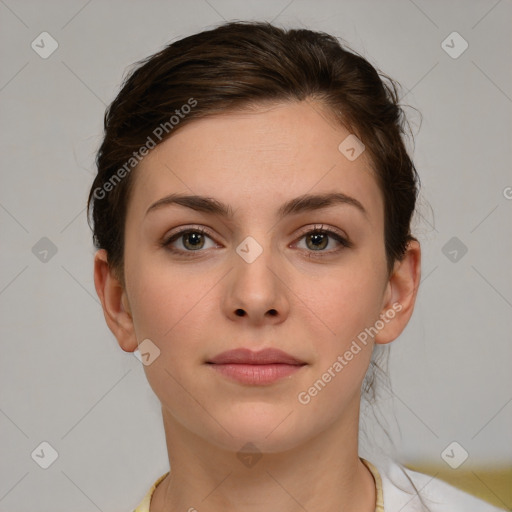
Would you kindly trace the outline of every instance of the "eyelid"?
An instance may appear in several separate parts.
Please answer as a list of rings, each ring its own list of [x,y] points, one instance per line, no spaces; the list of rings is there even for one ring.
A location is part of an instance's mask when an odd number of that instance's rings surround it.
[[[338,235],[343,238],[348,239],[347,234],[343,231],[337,228],[328,225],[322,224],[315,224],[312,226],[306,226],[299,231],[300,235],[298,236],[303,236],[306,234],[313,232],[332,232]]]
[[[185,227],[181,226],[168,233],[162,238],[165,240],[170,240],[175,236],[183,234],[189,232],[199,232],[203,234],[207,235],[213,238],[212,232],[206,227],[202,225],[190,225]]]

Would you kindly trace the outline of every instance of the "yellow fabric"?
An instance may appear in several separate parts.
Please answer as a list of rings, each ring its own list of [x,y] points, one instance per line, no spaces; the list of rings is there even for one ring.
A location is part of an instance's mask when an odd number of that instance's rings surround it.
[[[373,475],[376,487],[376,505],[375,512],[384,512],[384,504],[383,495],[382,480],[380,475],[376,467],[371,463],[365,459],[361,458],[361,460],[368,468]]]
[[[170,473],[167,472],[156,480],[156,481],[153,485],[149,490],[137,508],[132,512],[149,512],[151,499],[154,492],[159,483]]]
[[[376,487],[376,505],[375,512],[384,512],[382,484],[381,476],[375,466],[365,459],[361,458],[361,460],[368,468],[373,475]],[[147,493],[137,508],[132,512],[149,512],[151,499],[154,492],[159,483],[170,473],[167,472],[156,480],[156,481]]]

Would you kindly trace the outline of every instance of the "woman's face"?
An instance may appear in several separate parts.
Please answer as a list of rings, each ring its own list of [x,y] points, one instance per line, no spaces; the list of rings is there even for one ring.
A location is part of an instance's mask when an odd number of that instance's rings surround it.
[[[124,350],[133,350],[144,340],[147,380],[161,402],[166,419],[219,446],[235,450],[249,442],[266,452],[285,450],[314,437],[327,428],[357,420],[361,386],[371,355],[374,340],[361,334],[390,309],[391,294],[385,256],[383,198],[364,152],[354,159],[360,149],[344,139],[351,134],[322,115],[318,103],[287,103],[193,121],[154,149],[138,166],[126,217],[124,305],[133,322],[133,335],[122,340]],[[256,368],[252,365],[211,364],[220,353],[241,348],[256,352],[270,348],[285,352],[301,364],[283,364]],[[163,200],[172,195],[202,197],[175,202]],[[225,206],[226,212],[208,205],[205,198]],[[311,233],[322,228],[332,234]]]

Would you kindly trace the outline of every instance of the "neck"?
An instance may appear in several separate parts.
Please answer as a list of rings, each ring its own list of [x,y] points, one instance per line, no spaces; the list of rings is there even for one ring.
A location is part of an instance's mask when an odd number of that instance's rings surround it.
[[[200,511],[205,512],[230,511],[258,512],[266,510],[279,510],[283,512],[301,512],[305,510],[319,512],[332,512],[342,510],[357,510],[361,512],[374,512],[376,496],[374,478],[358,457],[358,424],[359,410],[353,417],[332,425],[318,436],[286,452],[258,454],[248,457],[238,457],[236,452],[223,449],[199,437],[181,425],[164,409],[163,415],[171,472],[156,489],[152,499],[150,512]]]

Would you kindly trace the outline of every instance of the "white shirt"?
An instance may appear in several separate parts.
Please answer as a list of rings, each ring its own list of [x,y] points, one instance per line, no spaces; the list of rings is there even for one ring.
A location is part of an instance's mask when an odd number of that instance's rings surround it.
[[[503,510],[472,496],[434,477],[403,468],[418,490],[425,504],[431,512],[499,512]],[[422,505],[413,487],[399,465],[390,461],[387,466],[375,464],[382,479],[383,499],[385,512],[423,512],[427,510]]]

